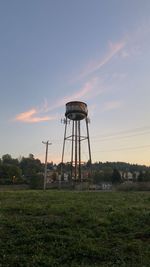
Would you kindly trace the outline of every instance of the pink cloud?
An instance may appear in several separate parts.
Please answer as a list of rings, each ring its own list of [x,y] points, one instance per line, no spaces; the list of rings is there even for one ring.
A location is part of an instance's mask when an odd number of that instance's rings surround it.
[[[125,47],[126,43],[126,42],[122,40],[122,41],[115,43],[109,42],[109,50],[107,54],[106,54],[104,58],[98,61],[93,63],[89,63],[85,69],[80,73],[78,78],[76,79],[78,80],[84,78],[84,77],[97,71],[98,70],[110,61],[112,58],[114,56]]]
[[[42,103],[42,104],[39,108],[38,106],[38,111],[41,113],[47,113],[49,111],[49,107],[48,102],[46,98],[44,98],[44,103]]]
[[[99,79],[96,77],[93,78],[85,83],[81,89],[73,94],[73,95],[68,98],[71,99],[75,100],[80,99],[84,97],[85,98],[87,98],[89,94],[91,94],[94,90],[95,92],[95,89],[97,86]]]
[[[57,101],[56,104],[49,106],[47,101],[45,98],[44,103],[43,105],[38,108],[33,108],[25,112],[19,113],[21,114],[16,115],[15,120],[16,121],[18,121],[26,123],[35,123],[44,121],[48,121],[56,119],[56,116],[54,117],[40,115],[40,114],[47,113],[63,106],[69,101],[78,100],[84,97],[85,97],[94,90],[97,80],[96,78],[95,78],[90,81],[84,84],[84,86],[79,90],[73,94],[69,96],[64,97],[60,100]]]
[[[35,123],[39,122],[48,121],[56,119],[56,116],[46,116],[42,115],[45,114],[61,107],[65,106],[66,103],[70,101],[81,100],[79,101],[91,98],[96,96],[103,92],[105,88],[104,89],[100,83],[100,81],[99,77],[95,77],[91,79],[88,82],[84,83],[82,87],[71,95],[70,96],[66,96],[61,99],[57,100],[55,104],[51,105],[49,105],[47,100],[45,99],[44,98],[44,103],[40,106],[36,108],[33,108],[25,112],[19,113],[21,114],[16,115],[15,120],[16,121],[18,121],[26,123]]]
[[[51,111],[57,108],[59,108],[63,106],[68,102],[70,101],[81,100],[83,98],[88,98],[89,95],[97,93],[96,94],[98,93],[94,91],[97,87],[97,85],[99,80],[96,76],[95,78],[93,78],[84,84],[81,88],[81,89],[72,94],[73,95],[63,97],[62,99],[57,101],[56,104],[53,105],[48,108],[47,106],[47,111]]]
[[[35,123],[45,121],[53,120],[54,118],[55,117],[43,116],[38,116],[39,111],[37,109],[33,108],[33,109],[27,111],[19,114],[17,116],[16,114],[15,120],[18,121],[26,123]]]

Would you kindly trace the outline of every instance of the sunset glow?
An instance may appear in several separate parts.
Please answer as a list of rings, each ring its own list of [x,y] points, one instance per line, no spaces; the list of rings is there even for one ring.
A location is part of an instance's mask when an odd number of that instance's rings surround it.
[[[89,125],[92,157],[92,161],[122,161],[150,165],[149,157],[150,151],[150,125],[149,121],[150,107],[149,103],[150,95],[150,77],[149,73],[150,65],[150,19],[149,15],[150,1],[127,0],[105,1],[94,0],[80,1],[42,1],[38,0],[26,1],[2,1],[0,11],[1,38],[0,49],[0,71],[1,75],[0,82],[1,93],[0,104],[1,128],[1,156],[8,153],[15,157],[26,156],[30,153],[44,160],[45,151],[41,141],[50,140],[52,144],[49,153],[49,160],[55,162],[61,161],[62,146],[64,134],[64,126],[61,122],[65,115],[65,104],[70,101],[82,101],[88,104],[88,114],[91,123]],[[68,146],[65,151],[70,151]],[[86,157],[86,151],[82,151]]]

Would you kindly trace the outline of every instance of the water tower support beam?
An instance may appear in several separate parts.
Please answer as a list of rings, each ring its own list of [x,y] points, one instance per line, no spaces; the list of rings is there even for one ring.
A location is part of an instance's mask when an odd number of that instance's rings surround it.
[[[77,136],[78,138],[77,133],[77,121],[75,121],[75,181],[77,181]]]
[[[90,144],[89,133],[88,122],[88,118],[85,119],[86,121],[87,135],[88,142],[89,156],[89,161],[91,165],[91,149]]]
[[[79,151],[79,180],[81,183],[81,140],[80,127],[80,121],[78,121],[78,135],[79,149],[78,153]]]
[[[74,146],[74,121],[72,121],[72,143],[71,156],[71,180],[73,176],[73,160]]]

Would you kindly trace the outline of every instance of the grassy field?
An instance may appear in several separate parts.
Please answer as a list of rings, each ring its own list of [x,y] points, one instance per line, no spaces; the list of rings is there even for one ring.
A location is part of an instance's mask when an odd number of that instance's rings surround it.
[[[0,266],[30,267],[47,266],[77,267],[81,266],[88,267],[114,267],[131,267],[150,267],[150,194],[137,192],[131,193],[109,192],[82,192],[34,191],[11,191],[9,192],[0,192],[0,204],[1,208],[0,219]]]

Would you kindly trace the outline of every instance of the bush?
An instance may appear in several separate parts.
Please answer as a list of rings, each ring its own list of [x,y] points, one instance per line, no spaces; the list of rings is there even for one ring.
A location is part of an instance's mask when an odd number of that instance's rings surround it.
[[[12,184],[12,180],[8,178],[0,178],[0,185],[8,185]]]
[[[33,189],[43,189],[44,179],[43,175],[35,175],[31,177],[29,181],[30,188]]]
[[[139,182],[137,183],[124,183],[117,186],[116,185],[116,190],[121,191],[150,191],[150,183],[143,182]]]

